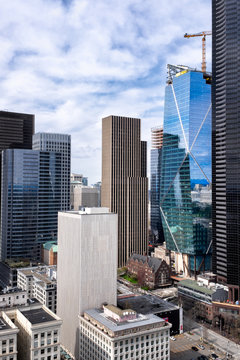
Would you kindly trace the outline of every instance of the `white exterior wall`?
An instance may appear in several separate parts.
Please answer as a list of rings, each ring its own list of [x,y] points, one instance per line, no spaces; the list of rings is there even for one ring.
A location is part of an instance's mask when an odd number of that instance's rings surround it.
[[[20,291],[18,292],[11,292],[3,294],[0,295],[0,308],[10,307],[23,305],[27,304],[27,301],[28,297],[26,291]]]
[[[80,318],[80,355],[79,360],[117,360],[126,359],[125,355],[128,354],[128,359],[137,359],[146,360],[150,359],[159,360],[170,360],[170,331],[171,325],[147,330],[140,330],[132,334],[128,334],[112,338],[107,335],[81,316]]]
[[[63,213],[59,213],[58,218],[58,249],[57,314],[62,318],[63,322],[61,342],[78,360],[78,348],[79,324],[78,315],[83,313],[86,309],[100,307],[103,302],[116,305],[117,295],[117,248],[118,244],[117,229],[117,215],[108,213],[99,213],[102,209],[98,207],[98,214],[78,214],[71,212]]]
[[[6,313],[2,312],[2,316],[4,320],[11,328],[9,329],[4,330],[0,330],[0,360],[5,360],[3,359],[12,360],[17,360],[17,334],[19,330],[17,328],[7,316]]]

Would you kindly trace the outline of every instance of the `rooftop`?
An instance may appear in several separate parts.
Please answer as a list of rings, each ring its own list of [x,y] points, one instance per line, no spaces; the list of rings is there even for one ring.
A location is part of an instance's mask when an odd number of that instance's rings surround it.
[[[184,279],[186,280],[183,280],[178,283],[178,287],[182,286],[185,287],[192,289],[205,294],[211,295],[215,292],[214,291],[204,286],[200,286],[196,281],[188,279]]]
[[[54,252],[58,252],[58,246],[56,241],[50,241],[46,243],[44,245],[43,243],[43,248],[46,250],[50,251],[51,250]]]
[[[133,254],[130,259],[137,260],[140,262],[144,263],[148,262],[149,266],[150,267],[156,272],[159,268],[162,262],[162,259],[158,258],[151,257],[137,254]]]
[[[105,316],[103,311],[99,309],[92,309],[85,311],[84,315],[86,314],[91,317],[105,327],[113,332],[117,332],[132,329],[138,327],[142,327],[148,325],[153,325],[159,324],[159,326],[161,326],[165,325],[165,321],[162,319],[152,314],[150,314],[147,316],[141,315],[143,314],[138,314],[138,318],[134,320],[130,320],[122,323],[117,323],[111,320]]]
[[[73,215],[87,215],[104,214],[110,214],[108,215],[114,214],[109,212],[109,208],[103,207],[85,207],[84,210],[76,211],[67,211],[59,212],[60,214]]]
[[[129,307],[134,310],[138,313],[147,314],[161,314],[161,312],[171,311],[176,310],[178,310],[178,306],[175,305],[171,303],[161,299],[159,297],[151,295],[135,295],[131,296],[122,297],[118,300],[118,304],[120,308],[124,309]]]
[[[11,328],[3,318],[4,317],[0,317],[0,332],[3,331],[11,329]]]
[[[44,308],[36,308],[38,309],[25,310],[21,310],[21,312],[27,319],[32,325],[44,323],[44,322],[55,321],[56,319],[46,311],[45,312]]]

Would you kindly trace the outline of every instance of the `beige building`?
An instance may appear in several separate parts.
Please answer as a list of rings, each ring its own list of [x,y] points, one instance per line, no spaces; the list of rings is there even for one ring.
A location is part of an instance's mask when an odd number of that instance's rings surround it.
[[[110,211],[118,214],[118,266],[120,267],[125,265],[130,255],[134,252],[144,255],[147,251],[148,239],[148,181],[146,173],[147,163],[146,157],[147,151],[147,143],[141,140],[141,120],[136,118],[123,117],[119,116],[110,116],[102,119],[102,176],[101,205],[110,208]]]
[[[58,266],[57,287],[58,291],[57,302],[57,314],[62,318],[63,322],[61,341],[64,346],[79,360],[79,325],[78,316],[83,314],[85,310],[90,308],[99,307],[105,302],[116,304],[117,290],[117,215],[110,213],[108,209],[104,208],[85,208],[84,211],[59,212],[58,217]]]
[[[0,315],[0,360],[16,360],[18,359],[17,354],[17,335],[19,331],[19,330],[16,325],[12,322],[6,314],[7,313],[3,312]]]
[[[79,316],[80,326],[80,356],[79,360],[112,360],[135,359],[148,360],[146,359],[165,360],[170,360],[170,345],[169,341],[171,324],[156,316],[151,314],[147,315],[138,314],[132,310],[121,310],[114,306],[107,306],[102,309],[93,309],[85,311],[83,316]]]
[[[56,282],[57,274],[57,270],[56,266],[41,266],[35,267],[22,269],[18,271],[17,281],[18,287],[26,291],[29,298],[33,298],[37,299],[40,303],[44,305],[55,313],[56,313],[57,293],[57,280]]]
[[[40,304],[33,304],[35,305],[6,311],[1,313],[2,324],[4,325],[6,334],[5,335],[0,327],[0,340],[1,344],[0,351],[0,360],[60,360],[60,343],[59,339],[62,322],[60,318],[44,306]]]
[[[99,201],[99,191],[96,187],[90,186],[85,186],[80,183],[75,181],[76,182],[72,182],[70,187],[71,191],[70,195],[71,203],[71,209],[74,210],[78,211],[79,210],[83,207],[98,207]]]

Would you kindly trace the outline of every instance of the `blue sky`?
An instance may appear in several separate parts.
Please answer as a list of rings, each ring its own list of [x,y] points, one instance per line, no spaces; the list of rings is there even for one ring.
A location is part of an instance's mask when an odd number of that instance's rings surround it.
[[[101,118],[111,114],[138,117],[142,118],[142,139],[147,141],[150,150],[151,127],[162,125],[163,116],[164,94],[167,63],[187,65],[200,68],[201,64],[201,38],[183,39],[184,32],[193,33],[211,29],[211,0],[53,0],[13,0],[2,1],[0,16],[0,41],[1,45],[0,62],[0,109],[19,112],[35,113],[36,117],[36,131],[44,131],[68,133],[72,135],[72,171],[82,173],[89,178],[90,184],[101,179]],[[211,38],[207,37],[207,53],[208,69],[211,70]]]

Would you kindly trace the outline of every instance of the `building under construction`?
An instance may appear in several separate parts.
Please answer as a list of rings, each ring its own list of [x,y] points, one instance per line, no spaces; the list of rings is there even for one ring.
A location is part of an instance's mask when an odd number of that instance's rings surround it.
[[[184,66],[178,66],[168,65],[168,77],[165,95],[161,175],[160,208],[167,250],[175,251],[176,257],[175,265],[178,271],[182,271],[187,275],[210,269],[211,265],[211,176],[211,74]]]

